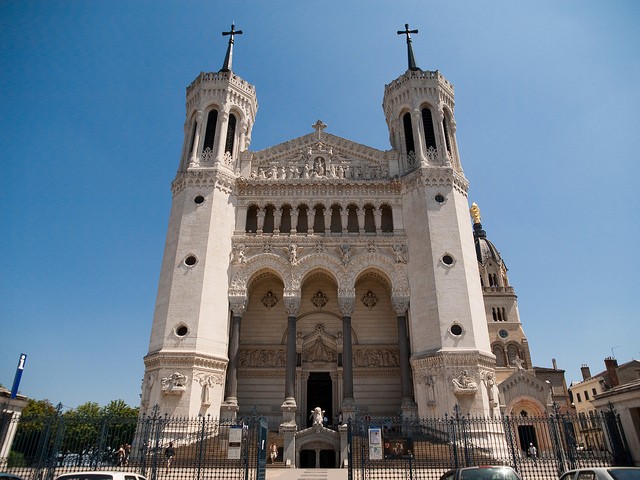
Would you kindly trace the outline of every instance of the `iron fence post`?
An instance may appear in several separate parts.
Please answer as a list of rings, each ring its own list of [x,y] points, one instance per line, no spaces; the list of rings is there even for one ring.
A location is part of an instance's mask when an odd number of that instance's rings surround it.
[[[46,474],[45,478],[49,480],[53,479],[55,471],[56,466],[56,462],[64,434],[65,426],[64,417],[59,414],[56,417],[56,434],[52,448],[51,452],[50,452],[48,461],[46,462],[47,466]]]
[[[618,466],[622,466],[630,464],[630,454],[619,416],[616,412],[613,404],[609,402],[608,407],[609,411],[603,412],[603,419],[613,456],[614,465]]]
[[[515,471],[520,471],[520,467],[518,463],[515,448],[515,444],[512,432],[512,425],[513,419],[510,419],[506,414],[503,418],[503,422],[505,433],[511,455]]]
[[[205,417],[203,414],[201,417],[201,424],[199,444],[198,453],[197,465],[196,474],[196,480],[200,480],[201,469],[202,463],[203,454],[205,447]]]
[[[347,450],[348,472],[348,480],[353,480],[353,462],[352,443],[353,439],[352,434],[352,426],[351,419],[348,419],[347,426]]]
[[[560,440],[559,429],[559,406],[555,403],[553,404],[554,414],[549,416],[549,425],[553,443],[556,455],[557,463],[557,471],[559,476],[567,470],[565,465],[563,448]]]

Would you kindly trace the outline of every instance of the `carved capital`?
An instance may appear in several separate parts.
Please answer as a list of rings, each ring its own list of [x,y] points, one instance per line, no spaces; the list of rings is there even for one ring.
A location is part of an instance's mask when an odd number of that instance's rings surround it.
[[[351,316],[353,312],[354,308],[355,301],[355,297],[339,297],[338,299],[339,309],[343,317],[344,316]]]
[[[229,297],[230,308],[232,311],[234,316],[242,317],[246,309],[247,304],[248,300],[246,296],[236,296],[232,297]]]
[[[405,316],[408,310],[409,306],[409,297],[393,297],[392,300],[393,309],[397,316]]]
[[[285,310],[288,316],[297,316],[298,312],[299,312],[301,300],[299,296],[287,296],[285,293],[284,302],[285,306]]]

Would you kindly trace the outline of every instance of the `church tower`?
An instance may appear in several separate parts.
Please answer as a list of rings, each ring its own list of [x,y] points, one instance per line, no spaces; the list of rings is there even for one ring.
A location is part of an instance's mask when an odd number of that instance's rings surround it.
[[[471,209],[473,220],[473,233],[478,264],[485,305],[487,325],[493,354],[496,356],[496,381],[498,385],[519,368],[532,369],[531,356],[528,343],[520,319],[515,291],[509,282],[506,265],[495,245],[489,240],[482,226],[479,207],[473,202]]]
[[[235,173],[239,168],[240,156],[249,147],[251,132],[258,106],[254,87],[232,71],[234,36],[243,33],[232,28],[222,34],[229,36],[227,52],[222,68],[215,73],[202,73],[187,87],[185,133],[183,148],[177,174],[172,184],[172,203],[148,353],[144,358],[145,370],[142,391],[142,414],[155,405],[160,405],[162,414],[189,415],[210,413],[217,418],[222,400],[228,357],[228,333],[230,326],[228,296],[229,275],[228,271],[232,237],[236,220]]]
[[[402,207],[409,259],[407,266],[411,293],[409,328],[411,340],[411,360],[416,401],[420,415],[442,415],[459,405],[463,413],[486,415],[492,408],[490,398],[494,397],[494,358],[491,353],[483,298],[468,211],[468,182],[463,173],[457,148],[453,85],[438,71],[426,71],[417,67],[412,50],[411,34],[418,31],[406,29],[397,33],[407,35],[408,71],[385,87],[383,105],[392,147],[398,156],[398,173],[402,186]]]

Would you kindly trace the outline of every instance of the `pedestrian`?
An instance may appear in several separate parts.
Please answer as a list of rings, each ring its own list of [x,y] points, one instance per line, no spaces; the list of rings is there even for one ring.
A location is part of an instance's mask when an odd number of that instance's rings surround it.
[[[120,467],[125,465],[125,458],[126,454],[124,446],[124,444],[122,444],[118,450],[116,456],[117,454],[117,459],[116,466]]]
[[[166,464],[166,473],[168,473],[171,466],[172,460],[175,455],[175,450],[173,447],[173,443],[169,442],[168,446],[165,450]]]
[[[537,460],[537,448],[535,447],[533,443],[530,443],[528,450],[528,453],[529,455],[534,461]]]
[[[270,462],[273,464],[277,458],[278,454],[278,448],[275,442],[271,443],[271,444],[269,448],[270,452]]]

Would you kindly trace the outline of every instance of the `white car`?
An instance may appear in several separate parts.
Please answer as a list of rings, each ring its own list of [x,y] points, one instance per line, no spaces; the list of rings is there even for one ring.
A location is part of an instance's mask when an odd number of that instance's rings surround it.
[[[76,472],[63,474],[57,477],[56,480],[147,480],[146,477],[136,473],[131,472],[111,471],[85,471],[81,472]]]
[[[560,480],[640,480],[640,468],[630,467],[593,467],[566,471],[560,478]]]

